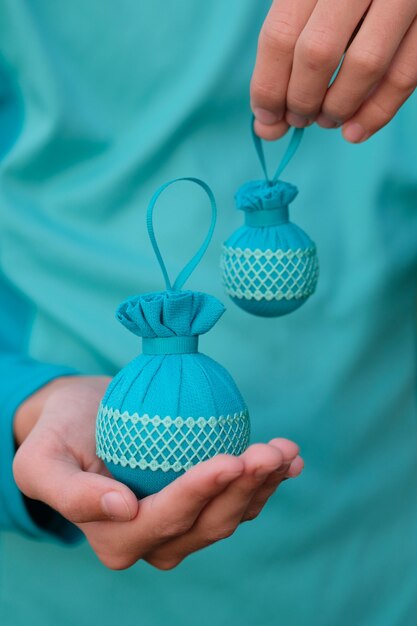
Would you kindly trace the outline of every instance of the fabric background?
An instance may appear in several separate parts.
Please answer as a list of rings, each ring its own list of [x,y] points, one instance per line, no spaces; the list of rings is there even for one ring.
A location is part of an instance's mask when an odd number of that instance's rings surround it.
[[[7,278],[31,303],[35,312],[27,351],[40,362],[70,366],[87,373],[114,373],[138,353],[139,347],[113,317],[114,308],[130,294],[163,288],[144,226],[147,200],[161,183],[178,175],[202,176],[216,192],[220,216],[213,244],[187,286],[215,294],[229,309],[209,335],[201,338],[201,348],[231,371],[251,410],[254,441],[283,435],[299,442],[307,466],[301,479],[284,485],[257,522],[242,526],[233,538],[193,556],[173,572],[161,573],[142,563],[120,574],[106,570],[85,545],[69,548],[30,540],[26,534],[2,533],[0,551],[0,617],[7,626],[98,623],[105,626],[123,621],[152,626],[168,623],[228,626],[232,623],[297,626],[411,626],[416,614],[417,503],[416,310],[417,247],[416,98],[411,100],[392,124],[363,146],[348,146],[337,133],[311,128],[285,174],[301,191],[291,207],[293,218],[317,243],[322,269],[317,293],[296,314],[277,320],[261,320],[243,313],[223,296],[217,267],[221,243],[242,223],[232,198],[240,183],[261,176],[248,131],[248,89],[259,29],[270,3],[251,1],[194,3],[179,0],[173,5],[142,1],[52,3],[47,0],[3,0],[0,6],[0,53],[18,80],[25,111],[23,128],[0,166],[0,264]],[[190,239],[172,240],[173,228],[184,222],[188,233],[201,232],[206,205],[200,193],[169,189],[161,200],[170,216],[156,233],[168,267],[180,269],[193,251]],[[277,162],[280,144],[268,146],[268,162]],[[201,202],[201,212],[189,209]]]

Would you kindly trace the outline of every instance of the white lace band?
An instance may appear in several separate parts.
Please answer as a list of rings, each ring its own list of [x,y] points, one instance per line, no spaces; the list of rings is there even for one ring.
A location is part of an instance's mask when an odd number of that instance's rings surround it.
[[[290,250],[284,251],[280,249],[275,251],[269,249],[265,251],[228,247],[224,245],[222,250],[221,265],[224,285],[228,295],[242,299],[269,300],[288,300],[306,298],[314,293],[318,277],[318,259],[315,245],[304,249]]]
[[[248,447],[250,428],[249,415],[247,409],[235,414],[205,418],[158,416],[140,415],[136,413],[121,412],[108,406],[100,406],[97,418],[96,435],[96,455],[103,460],[133,468],[180,472],[219,453],[239,455]]]

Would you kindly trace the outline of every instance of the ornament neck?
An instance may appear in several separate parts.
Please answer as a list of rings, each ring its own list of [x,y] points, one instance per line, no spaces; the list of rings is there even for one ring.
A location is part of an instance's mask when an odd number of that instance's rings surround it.
[[[254,227],[266,227],[278,225],[289,222],[289,213],[288,206],[284,206],[276,209],[262,210],[246,212],[245,215],[245,222],[247,226]]]
[[[142,348],[143,354],[156,355],[179,354],[189,354],[198,352],[198,336],[171,336],[173,337],[142,338]]]

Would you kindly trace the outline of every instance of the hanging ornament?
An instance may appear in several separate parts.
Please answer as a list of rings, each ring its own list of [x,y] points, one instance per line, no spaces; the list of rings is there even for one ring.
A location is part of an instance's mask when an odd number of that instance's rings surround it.
[[[249,440],[249,417],[246,405],[232,377],[221,365],[198,350],[199,336],[209,331],[225,311],[223,304],[214,297],[202,292],[183,290],[182,286],[201,260],[210,242],[216,222],[216,203],[212,192],[207,184],[197,178],[180,178],[169,182],[160,187],[151,199],[147,213],[147,227],[151,243],[164,277],[167,290],[134,296],[119,305],[115,316],[128,330],[142,338],[142,353],[124,367],[111,382],[103,398],[97,415],[96,434],[97,454],[115,478],[127,484],[139,498],[157,492],[194,465],[221,453],[239,455],[247,448]],[[195,183],[204,189],[211,201],[212,217],[209,231],[201,247],[172,284],[155,238],[153,223],[153,212],[156,201],[164,189],[179,181],[187,181]]]
[[[264,317],[273,317],[285,315],[297,309],[315,292],[318,276],[318,260],[316,246],[307,234],[297,225],[289,221],[289,205],[298,194],[298,189],[293,185],[280,179],[282,172],[296,152],[303,134],[303,129],[294,129],[289,146],[273,178],[269,180],[261,139],[255,134],[252,121],[252,134],[256,150],[266,179],[250,181],[242,185],[235,194],[236,207],[245,213],[245,224],[236,230],[223,244],[221,260],[222,278],[227,293],[236,304],[247,312]]]

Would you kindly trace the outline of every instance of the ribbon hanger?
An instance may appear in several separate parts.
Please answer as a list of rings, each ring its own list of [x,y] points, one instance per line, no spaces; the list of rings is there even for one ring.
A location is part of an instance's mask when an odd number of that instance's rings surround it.
[[[198,178],[190,177],[183,177],[174,179],[164,184],[157,189],[150,201],[147,210],[147,229],[152,246],[163,274],[167,290],[180,290],[184,284],[201,260],[205,253],[211,240],[215,227],[217,216],[217,208],[214,195],[208,184]],[[211,221],[208,232],[202,244],[196,253],[180,272],[172,285],[154,233],[153,216],[154,207],[161,193],[169,186],[180,181],[188,181],[196,184],[202,188],[207,194],[209,198],[211,207]]]
[[[251,122],[251,128],[252,136],[257,154],[266,180],[270,183],[275,183],[278,179],[295,154],[298,148],[304,133],[304,128],[294,128],[292,134],[289,144],[282,158],[272,179],[270,179],[268,175],[264,151],[261,138],[255,133],[254,126],[255,117],[252,115]]]

